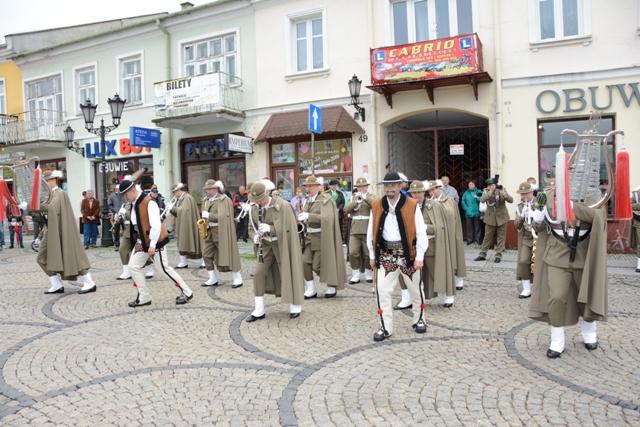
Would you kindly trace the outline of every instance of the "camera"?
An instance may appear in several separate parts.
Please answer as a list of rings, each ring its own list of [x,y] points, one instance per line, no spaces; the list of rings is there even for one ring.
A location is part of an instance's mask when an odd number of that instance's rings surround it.
[[[503,185],[499,184],[497,186],[496,184],[496,189],[501,190],[503,189]]]

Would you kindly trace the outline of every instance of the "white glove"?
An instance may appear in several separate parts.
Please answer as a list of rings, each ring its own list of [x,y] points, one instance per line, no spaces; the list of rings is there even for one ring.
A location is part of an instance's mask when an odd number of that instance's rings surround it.
[[[298,221],[303,222],[307,221],[309,217],[309,213],[307,212],[303,212],[297,215],[299,216],[297,217]]]
[[[258,228],[259,232],[263,234],[270,233],[271,231],[269,224],[264,223],[260,223]]]
[[[256,245],[260,244],[260,236],[259,234],[255,234],[253,238],[254,245],[255,243]]]
[[[209,212],[207,211],[202,211],[202,218],[207,219],[209,218]]]
[[[124,206],[122,206],[117,213],[120,217],[122,217],[126,214],[126,210]]]
[[[539,223],[543,222],[545,218],[545,215],[543,210],[534,210],[532,216],[534,222]]]
[[[27,202],[24,201],[19,204],[19,208],[23,210],[26,210],[28,205],[27,206]]]
[[[529,214],[528,215],[529,209],[526,207],[524,207],[520,213],[520,217],[523,218],[527,218]]]

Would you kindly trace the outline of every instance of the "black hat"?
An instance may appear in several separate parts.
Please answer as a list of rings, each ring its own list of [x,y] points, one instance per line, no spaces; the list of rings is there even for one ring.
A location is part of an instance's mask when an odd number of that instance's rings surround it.
[[[337,185],[339,184],[338,180],[334,179],[332,179],[329,181],[329,185]]]
[[[382,181],[378,183],[379,185],[393,183],[399,183],[404,182],[404,181],[400,176],[398,172],[389,172],[387,173],[386,173]]]
[[[127,180],[123,180],[119,185],[119,189],[120,193],[124,194],[125,193],[135,186],[135,183],[131,181]]]

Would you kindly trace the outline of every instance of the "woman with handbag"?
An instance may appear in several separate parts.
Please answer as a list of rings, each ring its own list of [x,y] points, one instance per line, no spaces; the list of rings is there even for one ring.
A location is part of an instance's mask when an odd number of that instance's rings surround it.
[[[482,195],[482,191],[477,188],[474,180],[470,180],[468,184],[468,189],[463,194],[461,200],[461,204],[465,217],[465,221],[466,241],[469,246],[474,243],[481,244],[482,242],[481,238],[480,209],[480,199]]]

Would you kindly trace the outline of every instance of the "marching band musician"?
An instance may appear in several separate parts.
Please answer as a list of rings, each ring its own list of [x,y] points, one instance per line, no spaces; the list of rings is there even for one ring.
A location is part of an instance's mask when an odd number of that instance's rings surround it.
[[[631,201],[633,214],[632,227],[630,239],[630,247],[636,250],[637,264],[635,272],[640,273],[640,186],[633,191],[632,199]]]
[[[518,233],[518,255],[516,275],[516,279],[521,281],[522,285],[522,289],[519,295],[521,299],[529,298],[531,294],[532,266],[532,261],[534,242],[535,238],[531,230],[531,224],[534,209],[533,205],[534,201],[533,193],[534,189],[529,182],[522,182],[519,187],[517,192],[521,197],[521,201],[516,208],[515,226]]]
[[[67,193],[58,187],[58,179],[63,179],[63,173],[58,170],[53,171],[44,171],[43,177],[51,192],[50,200],[42,207],[47,219],[37,258],[37,262],[50,279],[51,286],[44,294],[51,294],[64,293],[64,288],[62,280],[79,281],[84,285],[77,293],[84,294],[96,291],[96,286],[89,273],[90,265],[87,255],[82,245],[74,212]]]
[[[376,292],[381,328],[373,334],[373,340],[377,342],[382,341],[391,336],[393,332],[393,313],[391,305],[391,295],[399,280],[402,276],[413,298],[413,328],[416,333],[425,333],[427,328],[423,317],[425,305],[420,285],[420,271],[423,266],[423,260],[428,244],[424,219],[415,199],[406,196],[400,192],[402,179],[397,172],[388,172],[381,183],[384,187],[385,196],[374,201],[367,232],[367,242],[371,267],[375,274]]]
[[[349,248],[348,253],[350,265],[352,269],[352,276],[349,282],[351,284],[359,283],[361,279],[361,273],[365,274],[366,283],[372,283],[372,271],[369,267],[368,262],[368,252],[366,238],[366,234],[369,220],[370,212],[375,196],[367,191],[370,184],[366,177],[359,177],[356,181],[355,186],[357,190],[356,196],[352,198],[350,203],[344,211],[351,216],[351,224],[349,230]]]
[[[176,268],[181,269],[189,268],[187,259],[193,259],[198,260],[202,258],[201,242],[198,234],[197,223],[199,218],[197,202],[188,192],[186,186],[182,183],[178,183],[171,186],[171,191],[176,200],[175,205],[170,208],[170,213],[174,216],[176,221],[175,228],[178,250],[180,256],[180,260]]]
[[[580,320],[581,331],[585,348],[590,351],[598,347],[596,328],[596,320],[605,320],[607,315],[607,275],[606,208],[593,208],[584,203],[572,203],[576,219],[580,221],[580,228],[573,223],[566,223],[566,230],[559,224],[550,221],[548,213],[554,198],[547,196],[547,211],[535,210],[532,214],[538,236],[536,242],[536,252],[541,255],[536,257],[535,270],[533,275],[534,283],[528,316],[533,319],[550,323],[550,345],[547,351],[547,358],[558,358],[565,350],[565,340],[564,327],[576,324]],[[575,242],[575,250],[571,248]]]
[[[297,221],[293,210],[283,198],[270,196],[264,182],[257,182],[250,187],[249,200],[253,205],[250,212],[250,220],[253,228],[256,232],[253,238],[255,243],[259,248],[259,261],[256,267],[254,281],[255,306],[253,311],[245,320],[250,323],[265,318],[264,294],[268,293],[280,297],[283,303],[289,304],[289,315],[292,319],[300,316],[304,292],[303,282],[304,278],[302,254],[299,240],[297,236]]]
[[[209,178],[203,187],[206,193],[201,215],[205,223],[206,235],[204,239],[202,255],[209,277],[201,286],[218,286],[218,281],[215,270],[216,264],[221,272],[232,271],[233,278],[232,288],[242,287],[241,265],[236,233],[233,204],[231,200],[223,191],[224,187],[221,181],[215,181]]]
[[[123,203],[119,210],[114,217],[117,222],[121,221],[120,243],[118,249],[122,265],[122,273],[117,278],[117,280],[127,280],[132,278],[128,264],[133,250],[130,238],[131,222],[131,205],[132,204],[123,199]],[[153,278],[154,274],[153,262],[150,260],[144,271],[146,279]]]
[[[442,180],[436,178],[432,191],[432,197],[443,204],[446,222],[450,253],[455,274],[455,290],[463,290],[464,278],[466,275],[466,263],[464,253],[464,240],[462,232],[462,223],[458,204],[454,198],[444,195],[442,190],[444,186]],[[445,307],[451,307],[454,301],[452,294],[447,294]]]
[[[129,268],[138,292],[135,300],[128,303],[129,307],[134,308],[151,304],[151,296],[146,285],[146,280],[143,270],[149,259],[153,260],[174,283],[181,293],[175,300],[177,305],[185,304],[193,298],[193,292],[175,270],[168,264],[166,252],[163,247],[169,242],[167,231],[160,219],[160,211],[156,202],[142,193],[132,181],[124,180],[119,184],[120,191],[124,196],[126,201],[132,204],[131,215],[131,221],[129,234],[130,242],[134,249],[129,261]]]
[[[328,284],[324,296],[326,298],[332,298],[336,296],[338,290],[344,289],[346,278],[346,273],[337,208],[331,197],[325,193],[321,193],[322,183],[319,179],[312,175],[305,179],[304,185],[307,190],[307,199],[303,207],[303,212],[298,215],[298,221],[306,223],[307,234],[303,256],[305,283],[305,299],[316,298],[317,294],[313,273],[319,274],[320,282]]]
[[[443,204],[432,198],[433,187],[430,181],[413,181],[410,186],[410,194],[415,198],[422,213],[425,224],[428,242],[428,247],[425,255],[422,273],[423,287],[427,299],[431,299],[440,295],[444,295],[444,307],[452,307],[453,302],[448,301],[447,297],[455,295],[455,281],[454,268],[450,253],[445,208]]]

